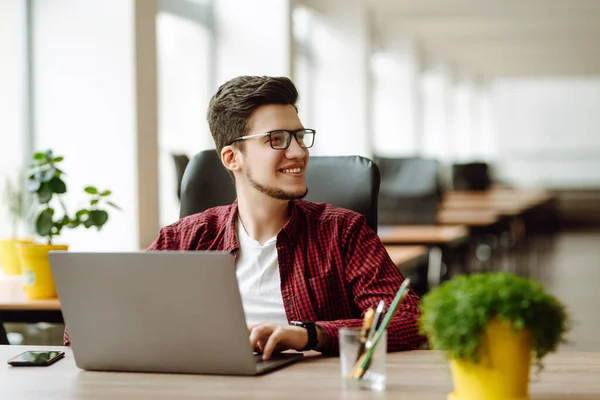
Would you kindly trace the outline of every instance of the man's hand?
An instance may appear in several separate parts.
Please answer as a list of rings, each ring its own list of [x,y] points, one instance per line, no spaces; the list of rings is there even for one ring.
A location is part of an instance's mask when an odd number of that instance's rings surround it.
[[[308,342],[308,334],[305,328],[287,325],[281,325],[274,323],[266,322],[249,326],[249,337],[251,345],[254,350],[263,354],[263,360],[269,359],[273,353],[290,349],[300,350],[306,346]]]

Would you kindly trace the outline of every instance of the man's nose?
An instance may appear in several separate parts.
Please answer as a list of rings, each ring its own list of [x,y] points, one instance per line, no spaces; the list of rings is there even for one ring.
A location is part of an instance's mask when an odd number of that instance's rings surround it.
[[[293,135],[289,146],[286,150],[286,157],[289,158],[300,158],[304,156],[304,148],[301,147],[297,140],[295,135]]]

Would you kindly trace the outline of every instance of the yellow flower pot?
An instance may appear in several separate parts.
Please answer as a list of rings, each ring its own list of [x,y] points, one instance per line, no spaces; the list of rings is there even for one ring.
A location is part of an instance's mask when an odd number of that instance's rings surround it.
[[[497,320],[493,320],[488,323],[487,330],[479,349],[480,359],[478,363],[467,361],[452,359],[450,363],[455,391],[448,396],[448,400],[530,400],[528,388],[532,353],[532,334],[530,330],[518,331],[514,330],[511,323]]]
[[[49,245],[25,244],[17,246],[17,251],[22,265],[24,281],[24,289],[29,299],[39,299],[56,298],[57,294],[48,258],[49,251],[54,250],[68,250],[68,245]]]
[[[6,240],[0,240],[0,258],[3,272],[7,275],[21,275],[22,270],[19,258],[17,254],[17,250],[16,246],[19,244],[23,244],[32,243],[32,240],[22,239],[10,239]]]

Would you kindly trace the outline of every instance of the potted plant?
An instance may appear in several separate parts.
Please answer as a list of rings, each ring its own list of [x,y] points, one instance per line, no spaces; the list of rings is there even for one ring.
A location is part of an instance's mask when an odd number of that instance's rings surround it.
[[[432,348],[444,351],[449,358],[455,391],[447,398],[459,400],[506,400],[529,399],[528,390],[530,368],[532,357],[541,371],[543,357],[557,349],[568,329],[565,307],[555,298],[544,291],[541,285],[509,273],[498,272],[459,276],[434,289],[423,297],[420,329],[423,334],[427,335]]]
[[[11,233],[10,237],[4,240],[0,240],[0,255],[2,263],[2,268],[5,275],[21,275],[21,267],[19,259],[17,255],[16,244],[31,243],[31,240],[24,238],[19,235],[18,228],[24,214],[24,198],[21,183],[15,184],[8,178],[5,183],[5,189],[1,199],[6,204],[8,213],[11,220]]]
[[[63,157],[54,155],[52,151],[48,151],[35,153],[33,157],[33,163],[27,177],[26,188],[34,197],[34,224],[37,235],[45,239],[46,244],[26,244],[18,246],[18,252],[23,270],[25,290],[29,298],[49,298],[56,297],[56,291],[48,259],[48,252],[52,250],[68,250],[68,246],[64,244],[55,244],[55,238],[60,236],[63,228],[76,228],[82,226],[86,228],[96,227],[99,231],[110,218],[105,206],[119,207],[107,199],[111,194],[110,190],[101,191],[92,186],[85,187],[85,191],[89,197],[89,205],[78,210],[73,214],[69,214],[63,198],[67,191],[67,186],[63,179],[64,172],[57,166],[63,161]]]

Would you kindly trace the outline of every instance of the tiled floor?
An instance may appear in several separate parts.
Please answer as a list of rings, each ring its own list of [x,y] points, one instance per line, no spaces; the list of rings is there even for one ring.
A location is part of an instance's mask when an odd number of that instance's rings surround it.
[[[547,289],[561,300],[567,307],[572,320],[572,329],[567,337],[569,342],[560,348],[564,350],[587,351],[600,351],[600,231],[597,232],[561,233],[556,236],[552,249],[539,260],[538,273],[534,275],[545,285]]]

